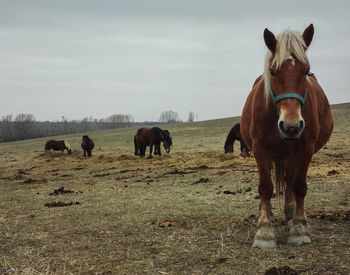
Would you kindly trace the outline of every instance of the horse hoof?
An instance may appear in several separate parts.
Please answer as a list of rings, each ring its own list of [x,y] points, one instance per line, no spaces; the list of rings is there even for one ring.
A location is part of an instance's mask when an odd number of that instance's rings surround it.
[[[287,244],[290,245],[296,245],[296,246],[304,244],[309,244],[311,243],[311,239],[309,236],[309,230],[307,224],[303,224],[302,222],[298,222],[295,224],[292,223],[294,222],[289,221],[288,225],[290,228],[290,235],[287,241]]]
[[[268,227],[264,226],[264,227],[259,228],[254,238],[254,242],[252,246],[253,247],[255,247],[263,249],[269,249],[276,248],[277,246],[275,240],[275,236],[274,231],[272,227]]]
[[[290,236],[287,241],[287,243],[288,245],[297,246],[304,244],[310,244],[311,242],[311,240],[309,236],[305,235],[301,236]]]
[[[254,240],[254,242],[252,246],[253,247],[264,249],[272,249],[277,247],[276,242],[273,240],[265,241],[267,240]]]

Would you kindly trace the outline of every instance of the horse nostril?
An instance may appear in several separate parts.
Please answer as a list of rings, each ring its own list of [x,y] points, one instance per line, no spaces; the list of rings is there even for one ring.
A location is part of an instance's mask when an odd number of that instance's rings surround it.
[[[302,119],[300,122],[300,126],[299,124],[300,129],[304,128],[304,121]]]
[[[279,123],[279,127],[282,131],[284,128],[284,123],[285,122],[281,121]]]

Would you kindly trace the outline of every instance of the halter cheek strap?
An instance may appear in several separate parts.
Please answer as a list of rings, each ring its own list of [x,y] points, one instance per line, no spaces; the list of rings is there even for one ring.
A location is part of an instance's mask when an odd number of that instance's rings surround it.
[[[287,93],[276,96],[274,94],[272,90],[271,83],[271,81],[269,84],[271,97],[272,97],[275,106],[276,108],[276,103],[284,99],[288,98],[292,98],[296,99],[301,103],[302,107],[304,106],[307,94],[307,93],[305,90],[304,96],[305,97],[303,97],[296,93]]]

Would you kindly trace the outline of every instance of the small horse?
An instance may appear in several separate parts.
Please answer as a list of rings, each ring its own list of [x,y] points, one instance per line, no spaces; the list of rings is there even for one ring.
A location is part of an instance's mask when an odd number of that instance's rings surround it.
[[[241,136],[240,131],[240,123],[236,123],[231,129],[228,134],[226,139],[224,147],[225,153],[233,153],[234,151],[234,144],[235,140],[238,140],[240,143],[241,155],[245,157],[248,157],[250,154],[250,152],[248,148],[244,142]]]
[[[66,140],[48,140],[45,144],[45,151],[48,151],[52,149],[52,150],[57,151],[62,151],[67,150],[67,154],[71,154],[72,152],[71,148],[69,144]]]
[[[137,133],[134,137],[135,155],[139,155],[141,157],[145,156],[146,147],[150,145],[150,153],[148,158],[152,158],[153,144],[155,147],[154,154],[161,156],[160,142],[163,142],[163,146],[168,154],[172,145],[172,139],[168,130],[163,130],[158,127],[154,127],[152,128],[140,128]]]
[[[258,229],[254,239],[253,247],[266,248],[276,247],[274,230],[271,225],[270,212],[271,207],[270,200],[273,194],[273,184],[271,178],[272,167],[275,171],[276,192],[279,197],[281,193],[285,195],[284,210],[285,216],[289,230],[289,236],[287,243],[291,245],[300,245],[304,243],[311,243],[304,207],[304,201],[307,190],[306,178],[309,164],[313,155],[325,145],[333,131],[333,120],[328,101],[315,76],[311,73],[306,51],[312,40],[314,32],[314,28],[311,23],[302,34],[295,31],[287,30],[276,36],[266,28],[264,32],[264,40],[268,50],[265,62],[264,74],[257,79],[246,101],[241,118],[241,134],[244,141],[252,151],[257,163],[259,174],[259,185],[258,190],[261,203],[261,214],[258,220]]]
[[[84,157],[86,157],[86,151],[89,158],[90,157],[92,156],[91,152],[94,147],[94,143],[93,140],[86,135],[85,135],[83,136],[82,137],[81,149],[82,148],[84,152]]]

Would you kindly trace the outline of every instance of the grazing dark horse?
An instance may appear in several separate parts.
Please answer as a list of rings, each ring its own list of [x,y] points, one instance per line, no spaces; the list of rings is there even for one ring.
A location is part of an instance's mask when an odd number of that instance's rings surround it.
[[[268,51],[265,61],[264,74],[257,79],[246,101],[241,118],[241,134],[244,141],[252,151],[257,163],[259,174],[259,185],[258,189],[261,202],[261,214],[258,221],[258,229],[254,239],[253,247],[266,248],[276,247],[275,236],[270,217],[270,200],[273,194],[273,184],[271,178],[271,172],[274,167],[276,182],[276,192],[278,196],[284,192],[285,198],[284,211],[289,231],[289,236],[287,243],[291,245],[300,245],[304,243],[311,243],[304,207],[304,201],[307,190],[306,176],[312,156],[326,144],[333,130],[333,120],[328,101],[323,91],[313,74],[309,70],[310,66],[305,52],[313,39],[314,29],[312,23],[303,33],[287,30],[276,36],[266,28],[264,32],[264,38]]]
[[[154,127],[152,128],[140,128],[134,138],[135,151],[135,155],[139,155],[141,157],[145,156],[146,147],[150,145],[150,151],[149,158],[152,158],[152,154],[153,146],[155,146],[154,154],[161,156],[160,142],[163,142],[163,146],[168,154],[170,152],[170,148],[172,144],[172,139],[168,130],[163,130],[158,127]]]
[[[86,151],[88,156],[89,157],[91,157],[92,156],[91,152],[94,147],[94,143],[93,140],[86,135],[85,134],[82,138],[81,148],[84,150],[84,157],[86,157]]]
[[[224,147],[225,151],[225,155],[227,153],[233,153],[234,151],[234,144],[235,140],[238,140],[240,143],[241,155],[243,156],[247,156],[247,158],[250,154],[250,152],[248,148],[244,142],[241,136],[240,131],[240,123],[236,123],[231,129],[228,134],[225,143]]]
[[[67,141],[65,140],[48,140],[45,144],[45,151],[48,151],[52,149],[52,150],[57,151],[62,151],[67,150],[67,154],[71,154],[72,152],[71,148]]]

